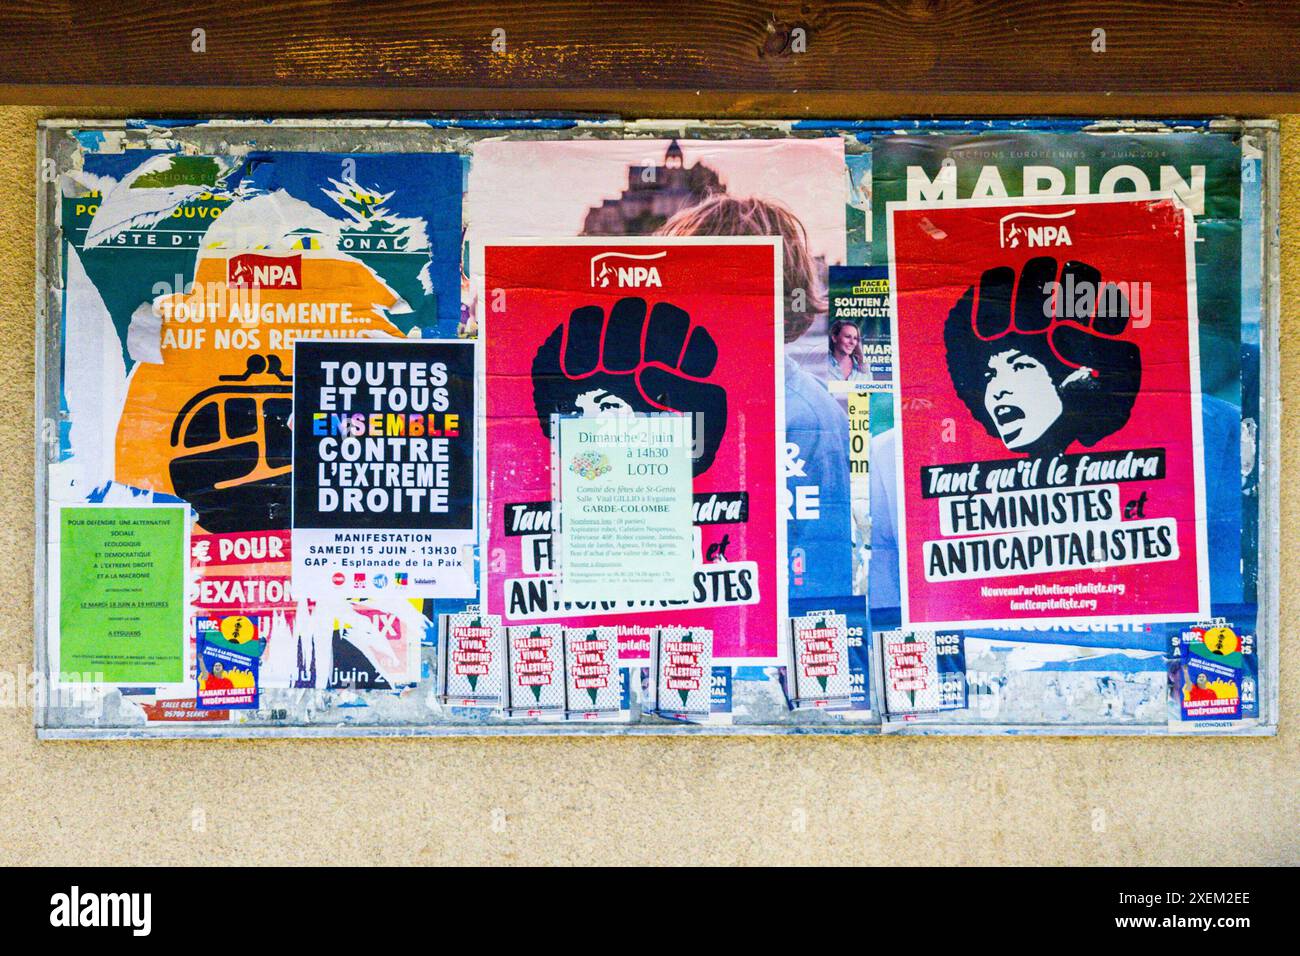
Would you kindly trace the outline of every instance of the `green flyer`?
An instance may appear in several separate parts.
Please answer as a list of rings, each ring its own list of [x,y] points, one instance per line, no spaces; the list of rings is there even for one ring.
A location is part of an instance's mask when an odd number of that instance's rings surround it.
[[[178,683],[184,679],[184,638],[186,535],[186,507],[169,505],[141,507],[91,506],[62,508],[58,513],[59,584],[58,663],[61,681],[136,685]]]
[[[632,601],[669,601],[690,599],[693,577],[691,420],[681,415],[615,416],[606,419],[568,418],[559,420],[561,516],[561,596],[568,602],[608,601],[612,597]]]

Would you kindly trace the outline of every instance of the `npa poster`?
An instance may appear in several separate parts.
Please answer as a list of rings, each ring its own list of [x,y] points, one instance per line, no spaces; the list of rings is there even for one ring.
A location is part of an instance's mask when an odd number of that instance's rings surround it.
[[[890,204],[889,231],[896,371],[897,491],[902,513],[899,545],[903,626],[1195,619],[1209,613],[1193,232],[1190,210],[1167,195],[1131,196],[1123,200],[1101,197]]]
[[[489,614],[500,614],[507,625],[553,621],[579,626],[617,625],[624,657],[647,656],[652,629],[669,625],[712,629],[718,638],[715,656],[728,662],[774,661],[779,657],[786,598],[784,525],[771,489],[778,486],[784,431],[784,398],[781,350],[781,249],[776,238],[693,238],[520,240],[481,248],[479,318],[485,349],[487,457],[484,596]],[[629,600],[614,587],[601,601],[567,601],[560,586],[552,528],[552,446],[558,417],[613,418],[638,415],[687,416],[692,422],[691,461],[695,552],[691,591],[685,600]]]
[[[474,565],[474,344],[466,341],[300,341],[295,350],[292,556],[295,591],[302,594],[337,593],[362,596],[393,590],[408,598],[465,598],[476,596]]]

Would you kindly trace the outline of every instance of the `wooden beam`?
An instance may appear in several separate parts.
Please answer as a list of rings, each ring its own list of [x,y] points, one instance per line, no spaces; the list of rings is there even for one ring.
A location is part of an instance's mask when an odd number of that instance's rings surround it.
[[[689,110],[740,115],[780,104],[779,112],[827,115],[971,111],[1024,112],[1024,104],[999,110],[999,96],[1049,95],[1055,111],[1116,114],[1150,102],[1153,112],[1165,109],[1150,92],[1234,111],[1246,95],[1300,94],[1300,5],[1292,0],[1093,0],[864,0],[756,5],[740,0],[542,0],[475,3],[416,0],[359,3],[322,0],[180,2],[38,0],[0,6],[0,94],[6,102],[85,106],[125,101],[114,92],[138,94],[161,107],[217,109],[323,109],[565,108],[657,115]],[[233,102],[213,96],[216,89],[241,91]]]

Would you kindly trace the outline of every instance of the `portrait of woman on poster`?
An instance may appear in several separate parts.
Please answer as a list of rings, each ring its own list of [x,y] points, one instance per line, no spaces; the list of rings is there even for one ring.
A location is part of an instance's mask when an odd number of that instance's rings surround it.
[[[1088,325],[1075,321],[1057,321],[1031,296],[1012,298],[1012,270],[1001,266],[982,275],[977,298],[975,286],[968,288],[945,319],[944,358],[954,390],[978,427],[1013,455],[1038,456],[1083,452],[1121,430],[1128,422],[1142,385],[1142,358],[1138,346],[1122,334],[1127,323],[1127,306]],[[871,610],[899,607],[897,429],[892,427],[872,436],[869,449],[872,560],[868,599]],[[1239,475],[1208,468],[1205,477],[1206,512],[1210,540],[1217,542],[1208,552],[1213,603],[1235,603],[1242,599],[1241,536],[1242,499]],[[1206,461],[1231,460],[1240,453],[1241,409],[1209,393],[1201,393],[1203,455]],[[1099,284],[1101,275],[1090,266],[1071,262],[1068,267]],[[1026,272],[1056,270],[1051,259],[1039,259],[1026,264]]]
[[[828,380],[850,382],[868,380],[865,357],[861,347],[861,333],[856,323],[847,319],[839,319],[831,325],[828,338]]]

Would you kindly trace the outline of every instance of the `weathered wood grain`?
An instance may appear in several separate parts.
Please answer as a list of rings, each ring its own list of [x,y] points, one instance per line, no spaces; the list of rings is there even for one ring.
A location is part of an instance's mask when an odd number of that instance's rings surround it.
[[[1000,94],[1053,94],[1075,112],[1115,112],[1107,97],[1192,94],[1217,102],[1226,96],[1300,94],[1300,5],[1292,0],[1100,0],[866,0],[758,5],[734,0],[496,2],[288,0],[273,4],[246,0],[161,4],[133,0],[81,3],[42,1],[0,6],[0,94],[5,99],[90,104],[108,88],[136,87],[155,97],[169,87],[255,90],[257,101],[311,109],[316,92],[371,93],[360,108],[466,108],[474,100],[503,104],[493,93],[532,91],[571,108],[626,110],[629,95],[653,107],[655,94],[673,94],[671,102],[687,107],[698,91],[725,94],[733,107],[747,98],[779,95],[784,102],[853,103],[855,95],[885,97],[924,113],[949,108],[953,96],[988,98]],[[1105,30],[1105,52],[1095,52],[1094,30]],[[348,108],[347,97],[328,96],[328,108]],[[202,30],[204,52],[195,52],[194,30]],[[928,96],[950,99],[930,110]]]

